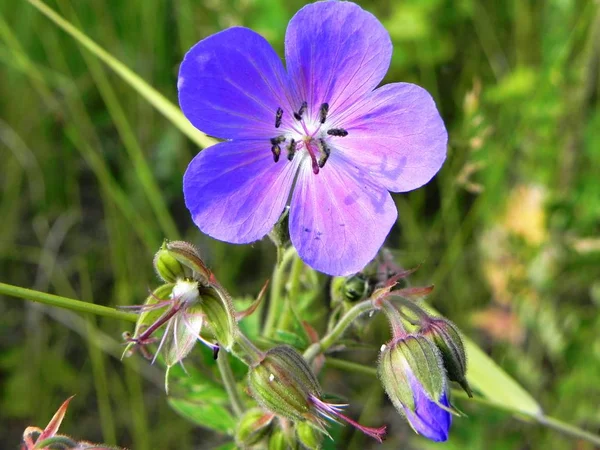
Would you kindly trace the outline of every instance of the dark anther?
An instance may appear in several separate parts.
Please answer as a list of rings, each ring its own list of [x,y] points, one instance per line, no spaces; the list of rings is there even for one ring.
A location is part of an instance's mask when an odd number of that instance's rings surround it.
[[[283,110],[281,107],[278,107],[277,112],[276,110],[275,127],[278,128],[279,128],[282,122]]]
[[[331,153],[330,149],[327,145],[324,139],[320,139],[318,140],[320,149],[322,153],[322,154],[318,162],[318,164],[319,168],[323,168],[329,157]]]
[[[301,106],[298,112],[294,112],[294,116],[296,120],[300,121],[302,118],[302,116],[306,110],[308,105],[306,101],[304,101]]]
[[[284,135],[281,135],[270,139],[270,141],[272,145],[271,150],[273,154],[273,156],[274,162],[278,162],[281,153],[281,149],[279,144],[284,143],[286,139]]]
[[[320,107],[320,123],[323,124],[325,123],[328,113],[329,109],[329,104],[327,103],[323,103]]]
[[[292,160],[294,157],[296,150],[296,141],[293,139],[292,138],[288,147],[288,155],[287,157],[289,161],[293,161]]]
[[[278,162],[281,153],[281,149],[279,145],[273,145],[271,148],[272,154],[273,152],[273,158],[274,162]]]
[[[284,135],[280,135],[270,139],[271,144],[273,145],[277,145],[282,143],[286,141],[286,137]]]
[[[345,129],[339,128],[332,128],[334,129],[329,129],[327,132],[327,134],[331,136],[344,137],[348,135],[348,133]]]
[[[218,345],[213,348],[213,359],[216,360],[217,360],[220,348]]]

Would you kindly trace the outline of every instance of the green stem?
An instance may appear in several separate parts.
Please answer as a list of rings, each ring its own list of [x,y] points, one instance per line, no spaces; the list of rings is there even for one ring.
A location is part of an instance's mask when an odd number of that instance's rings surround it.
[[[268,337],[271,336],[274,330],[276,322],[280,314],[282,307],[282,293],[285,282],[283,275],[289,263],[296,253],[294,248],[290,247],[285,251],[280,264],[275,267],[272,279],[270,293],[267,315],[263,330],[263,335]]]
[[[353,306],[339,321],[329,333],[318,342],[308,347],[304,353],[304,357],[308,362],[312,362],[312,360],[332,346],[337,341],[352,322],[361,315],[369,311],[376,309],[371,300],[365,300]]]
[[[55,295],[3,283],[0,283],[0,294],[32,301],[48,305],[85,313],[89,313],[114,319],[132,322],[136,322],[138,318],[137,314],[130,313],[118,310],[113,308]]]
[[[278,327],[279,329],[286,330],[289,325],[291,314],[290,304],[297,299],[300,288],[300,277],[305,264],[295,252],[291,269],[290,278],[290,287],[288,295],[285,298],[284,308],[281,312]]]
[[[231,353],[247,365],[247,366],[252,367],[261,362],[264,357],[264,353],[257,348],[243,333],[239,332],[238,334]]]
[[[244,405],[238,391],[236,381],[230,366],[229,357],[226,352],[221,352],[217,359],[217,363],[224,386],[228,394],[232,408],[236,416],[240,417],[243,413],[245,409]]]
[[[578,427],[564,422],[556,418],[539,414],[529,414],[522,411],[515,410],[509,407],[505,407],[495,402],[492,402],[483,397],[477,397],[469,398],[462,390],[452,390],[453,397],[458,397],[498,410],[502,410],[512,414],[516,419],[525,418],[530,419],[543,426],[546,426],[565,435],[587,441],[597,446],[600,446],[600,436],[595,435],[584,430]],[[377,377],[377,370],[372,367],[349,361],[328,357],[325,363],[328,367],[332,367],[351,372],[359,373]]]

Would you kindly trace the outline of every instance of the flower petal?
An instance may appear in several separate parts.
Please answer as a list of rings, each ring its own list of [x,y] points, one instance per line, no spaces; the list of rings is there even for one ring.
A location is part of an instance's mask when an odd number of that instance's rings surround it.
[[[403,192],[415,189],[425,184],[439,171],[446,157],[447,143],[447,133],[434,101],[428,92],[419,86],[408,83],[392,83],[377,89],[349,111],[336,118],[333,127],[342,127],[348,131],[348,136],[336,139],[336,148],[344,152],[348,159],[359,165],[375,179],[382,183],[387,189],[396,192]]]
[[[284,158],[277,163],[273,162],[269,141],[233,141],[220,143],[201,152],[190,163],[184,176],[183,184],[185,201],[195,223],[203,232],[214,238],[232,243],[248,243],[260,239],[270,231],[282,213],[289,195],[298,161],[289,162]]]
[[[433,441],[438,442],[447,441],[452,420],[451,413],[447,410],[440,407],[437,403],[430,400],[418,381],[411,374],[411,384],[413,391],[415,403],[415,410],[405,407],[404,410],[407,419],[416,432]],[[443,393],[439,403],[449,408],[449,404],[446,393]]]
[[[288,102],[285,96],[287,81],[287,76],[281,60],[267,41],[254,31],[241,27],[234,27],[215,34],[199,42],[188,51],[180,67],[178,83],[180,105],[188,120],[197,128],[207,134],[226,139],[272,137],[276,135],[275,120],[278,107],[289,110]],[[288,113],[287,120],[292,120]]]
[[[397,217],[397,213],[393,200],[388,192],[346,161],[340,154],[332,152],[331,157],[317,175],[313,175],[311,165],[307,161],[301,166],[291,204],[290,215],[290,233],[292,242],[302,260],[312,267],[327,274],[341,276],[358,272],[374,257],[384,241]]]
[[[285,43],[286,63],[291,82],[294,86],[296,101],[295,109],[298,109],[302,101],[308,101],[308,114],[316,119],[321,104],[329,103],[330,116],[334,116],[348,107],[357,99],[374,89],[382,80],[389,67],[392,53],[392,44],[388,33],[375,16],[351,2],[325,1],[310,4],[302,8],[291,20],[287,29]]]

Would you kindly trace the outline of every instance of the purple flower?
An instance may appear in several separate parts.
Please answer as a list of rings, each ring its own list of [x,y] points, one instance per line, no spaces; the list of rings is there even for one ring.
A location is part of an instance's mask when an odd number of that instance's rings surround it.
[[[390,64],[392,47],[388,33],[374,16],[351,2],[324,1],[305,6],[289,22],[285,42],[286,70],[277,54],[264,38],[251,30],[240,27],[230,28],[200,41],[186,55],[180,69],[178,84],[181,109],[192,124],[207,134],[228,140],[202,151],[190,164],[184,178],[185,202],[197,226],[209,236],[232,243],[249,243],[262,238],[271,230],[289,201],[291,239],[301,258],[313,268],[332,275],[347,275],[361,270],[376,254],[397,218],[396,208],[388,191],[401,192],[413,190],[427,183],[440,169],[446,154],[447,133],[431,96],[420,87],[406,83],[394,83],[375,89],[382,80]]]
[[[406,373],[413,395],[415,408],[414,411],[403,405],[403,410],[406,417],[412,427],[416,432],[433,441],[438,442],[442,442],[447,440],[452,420],[452,416],[448,409],[444,409],[440,405],[450,409],[446,391],[443,393],[438,402],[432,401],[425,392],[423,387],[413,374],[408,367]]]

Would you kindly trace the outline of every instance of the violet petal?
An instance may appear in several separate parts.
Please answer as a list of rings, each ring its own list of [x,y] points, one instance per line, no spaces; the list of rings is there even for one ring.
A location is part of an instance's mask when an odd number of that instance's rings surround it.
[[[287,90],[287,77],[281,59],[266,40],[259,34],[249,29],[241,27],[233,27],[208,37],[194,45],[186,54],[179,71],[178,85],[180,106],[188,120],[197,128],[210,135],[225,139],[246,138],[269,138],[276,135],[275,120],[278,107],[289,110],[286,94]],[[283,119],[291,120],[289,113]]]
[[[205,233],[214,238],[232,243],[249,243],[262,238],[271,230],[283,211],[290,191],[298,161],[274,163],[269,141],[234,141],[221,143],[206,149],[196,156],[189,165],[185,174],[183,183],[185,202],[196,225]]]

